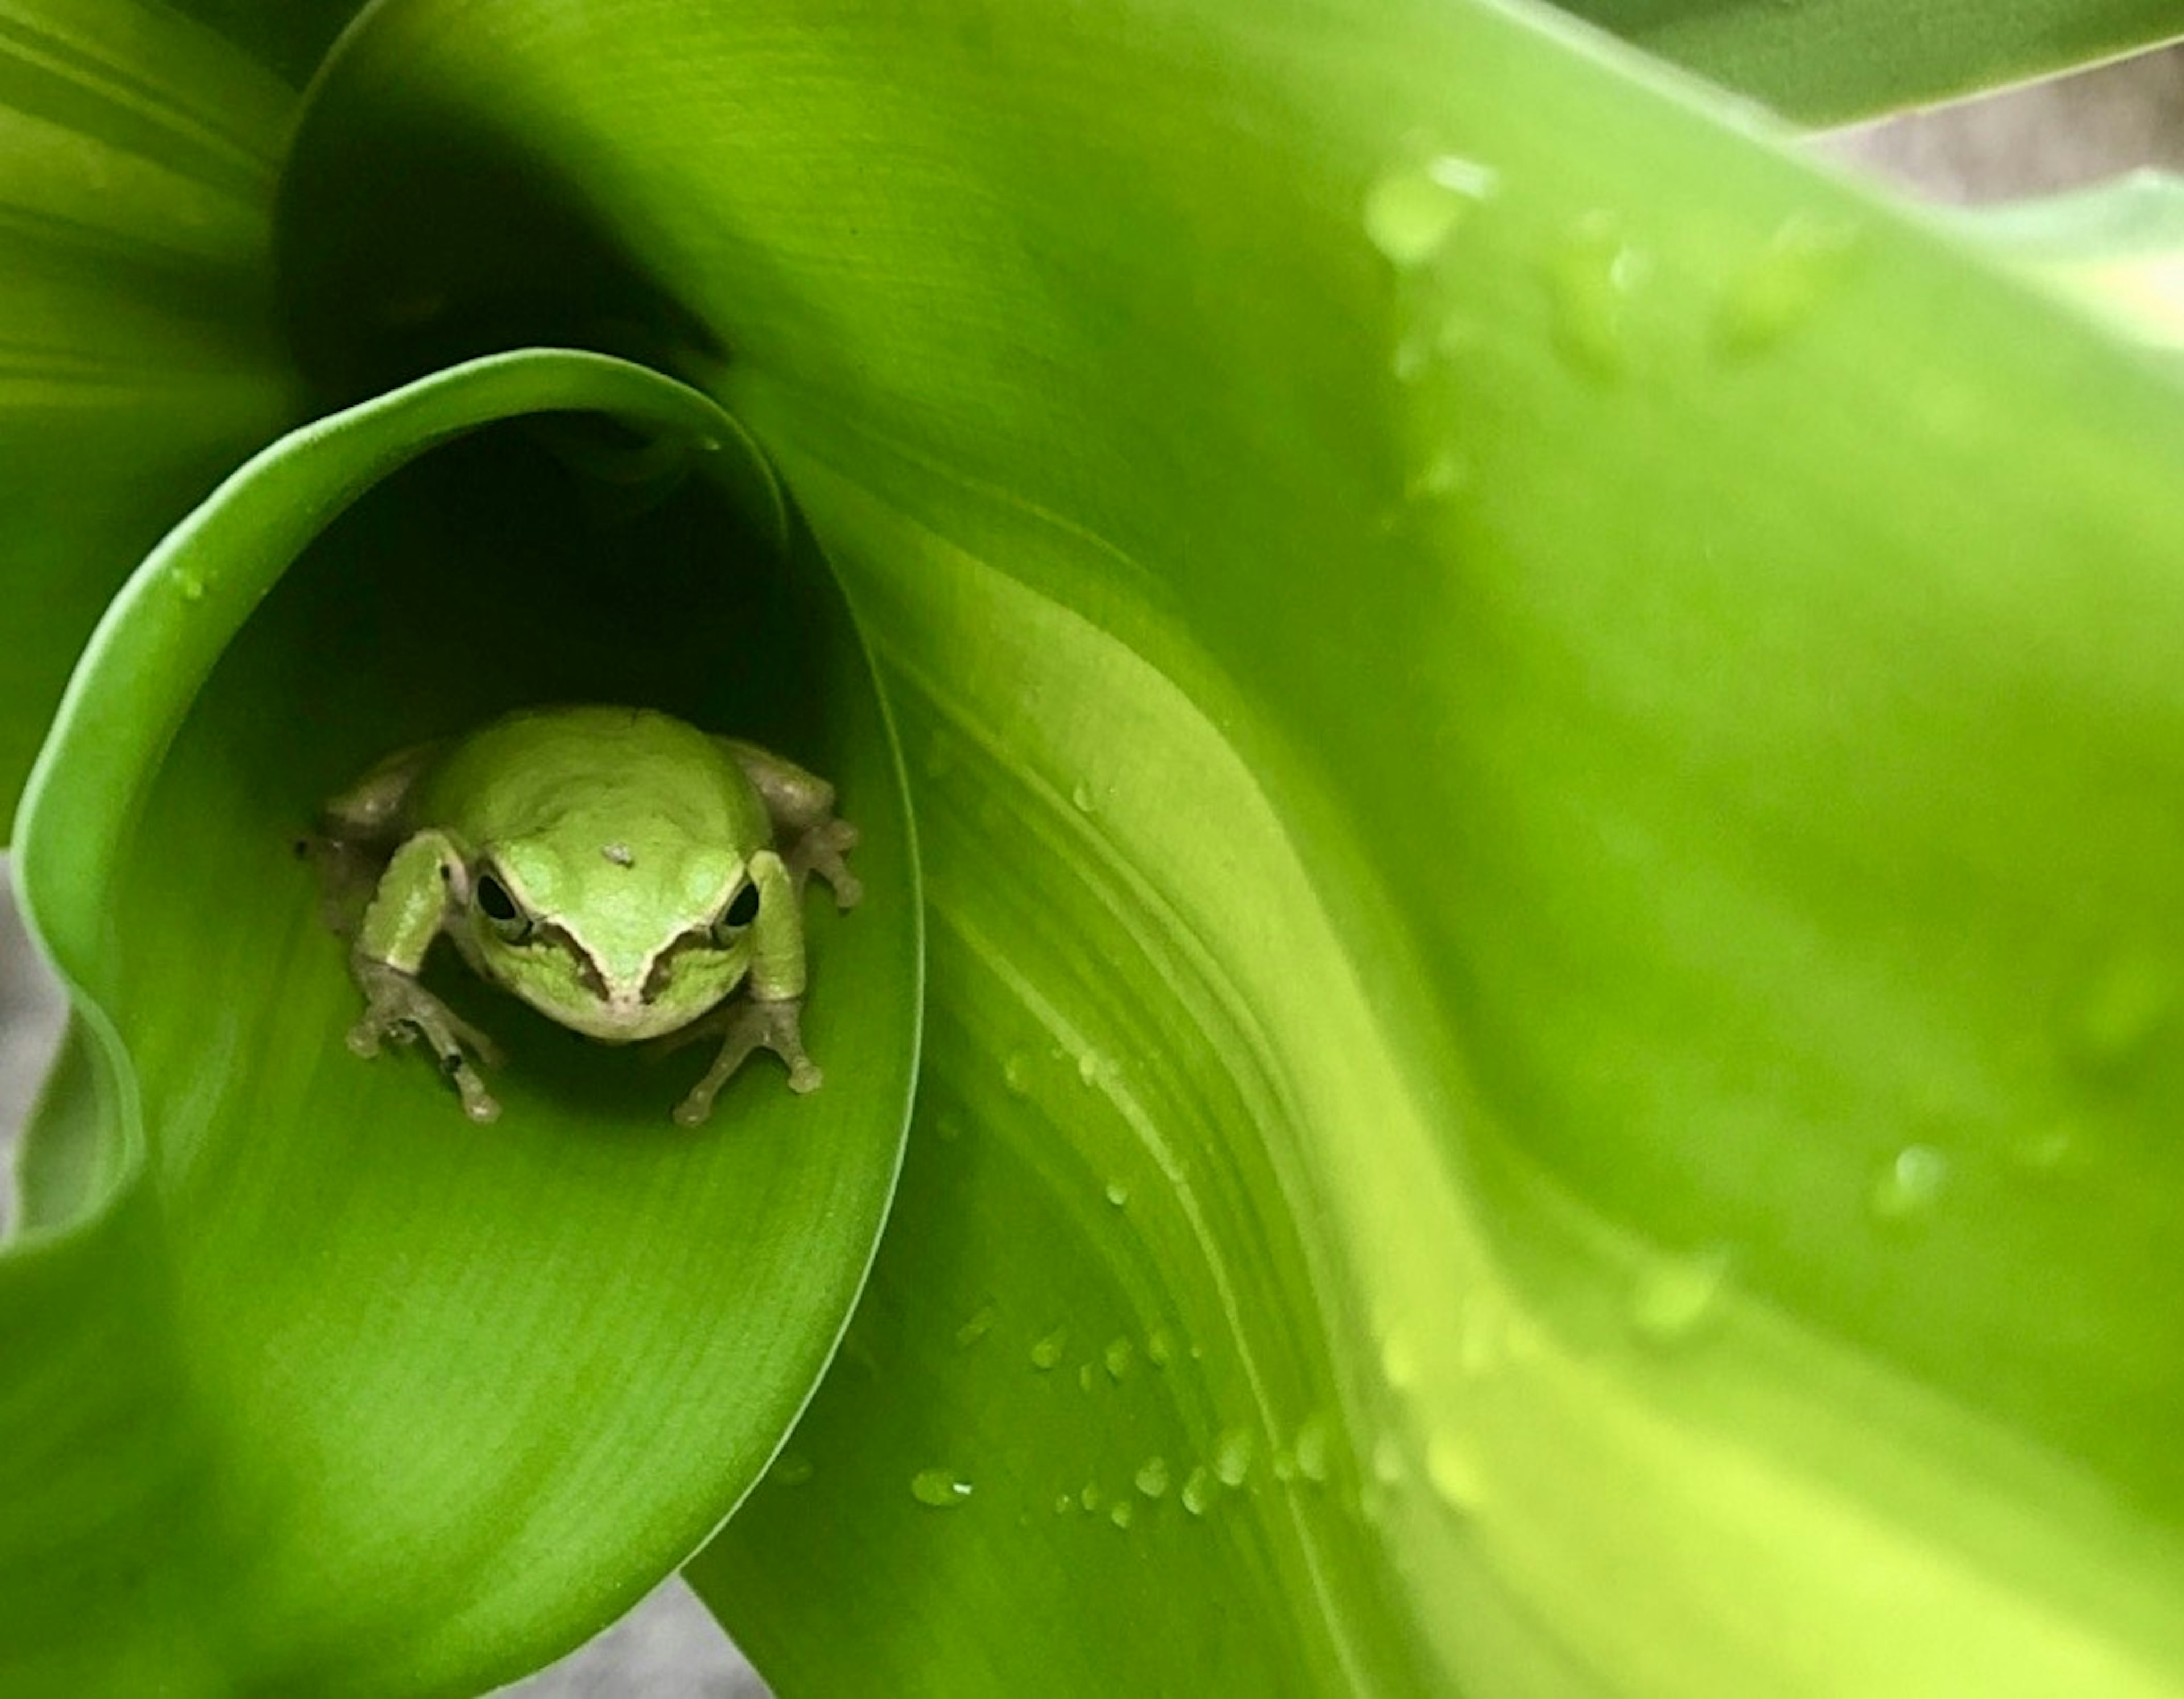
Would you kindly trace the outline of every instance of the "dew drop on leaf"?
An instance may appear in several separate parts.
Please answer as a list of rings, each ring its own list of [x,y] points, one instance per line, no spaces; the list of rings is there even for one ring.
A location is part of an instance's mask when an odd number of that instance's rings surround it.
[[[1310,1482],[1324,1483],[1329,1478],[1330,1465],[1330,1443],[1329,1423],[1324,1416],[1314,1414],[1301,1425],[1294,1441],[1294,1456],[1296,1472]]]
[[[958,1477],[953,1470],[944,1467],[932,1467],[919,1471],[911,1479],[910,1485],[911,1494],[919,1502],[933,1508],[951,1508],[958,1507],[971,1496],[973,1490],[972,1483]]]
[[[1926,1145],[1914,1145],[1905,1147],[1885,1165],[1869,1189],[1868,1207],[1874,1218],[1885,1224],[1912,1224],[1930,1216],[1948,1182],[1949,1161],[1942,1152]]]
[[[1135,1351],[1131,1340],[1126,1337],[1118,1336],[1108,1344],[1102,1356],[1106,1372],[1112,1379],[1119,1381],[1128,1374],[1134,1361]]]
[[[1621,220],[1610,212],[1595,211],[1576,220],[1564,235],[1548,267],[1556,346],[1568,365],[1585,376],[1602,382],[1615,382],[1626,375],[1630,363],[1629,302],[1647,270],[1643,257],[1627,240]]]
[[[1165,1368],[1173,1358],[1176,1348],[1173,1335],[1167,1327],[1162,1326],[1155,1329],[1147,1340],[1145,1353],[1148,1361],[1156,1368]]]
[[[1081,813],[1089,816],[1096,811],[1095,798],[1089,784],[1080,780],[1072,788],[1070,797],[1072,806]]]
[[[1246,1478],[1256,1451],[1256,1446],[1252,1434],[1242,1427],[1233,1427],[1223,1430],[1217,1439],[1214,1462],[1214,1472],[1223,1484],[1231,1487],[1240,1486]]]
[[[1732,1260],[1727,1247],[1715,1246],[1687,1255],[1659,1256],[1650,1261],[1640,1272],[1630,1290],[1628,1314],[1634,1330],[1649,1344],[1672,1345],[1691,1337],[1713,1312],[1727,1283]]]
[[[1214,1480],[1211,1471],[1202,1463],[1193,1468],[1184,1481],[1179,1495],[1180,1502],[1186,1512],[1193,1517],[1203,1517],[1211,1507],[1214,1493]]]
[[[959,1349],[968,1349],[983,1339],[991,1329],[998,1319],[998,1310],[992,1303],[983,1306],[965,1321],[956,1332],[956,1342]]]
[[[1050,1371],[1057,1366],[1064,1352],[1067,1336],[1066,1329],[1057,1328],[1034,1342],[1030,1350],[1030,1361],[1034,1368],[1042,1372]]]
[[[1731,285],[1720,304],[1714,327],[1714,343],[1724,354],[1735,358],[1761,353],[1778,344],[1813,317],[1848,272],[1860,239],[1857,226],[1847,220],[1805,212],[1787,219]]]
[[[1130,1194],[1128,1185],[1120,1180],[1111,1180],[1105,1188],[1105,1196],[1111,1206],[1117,1209],[1124,1208],[1128,1204]]]
[[[1445,246],[1468,214],[1495,192],[1497,179],[1492,169],[1457,155],[1443,153],[1390,169],[1373,182],[1366,195],[1363,213],[1364,231],[1373,246],[1397,268],[1408,270],[1426,264]]]
[[[1010,1052],[1004,1062],[1003,1073],[1005,1085],[1011,1094],[1020,1098],[1029,1095],[1034,1061],[1028,1050],[1018,1049]]]
[[[1171,1484],[1171,1475],[1168,1465],[1163,1457],[1154,1456],[1147,1459],[1138,1469],[1134,1477],[1134,1483],[1139,1491],[1149,1499],[1158,1499],[1168,1492]]]
[[[1109,1518],[1113,1525],[1119,1529],[1126,1529],[1131,1526],[1135,1516],[1135,1508],[1133,1502],[1126,1499],[1119,1499],[1110,1508]]]
[[[1079,1503],[1083,1510],[1087,1512],[1095,1512],[1102,1501],[1102,1495],[1096,1483],[1088,1481],[1082,1489],[1078,1496]]]

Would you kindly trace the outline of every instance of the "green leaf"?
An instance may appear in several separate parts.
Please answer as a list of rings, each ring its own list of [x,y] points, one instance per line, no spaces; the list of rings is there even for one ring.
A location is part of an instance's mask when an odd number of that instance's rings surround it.
[[[1556,3],[1669,60],[1806,122],[1832,123],[1954,97],[2124,56],[2184,36],[2184,4],[2176,0],[1946,0],[1946,3],[1906,4],[1901,0],[1566,0]]]
[[[2184,903],[2171,864],[2183,790],[2183,407],[2171,371],[1948,239],[1820,173],[1750,115],[1663,89],[1548,16],[1451,1],[956,10],[816,18],[788,0],[719,8],[395,0],[352,38],[302,132],[283,229],[304,337],[328,371],[399,370],[493,330],[491,306],[572,276],[562,311],[647,320],[765,440],[845,578],[911,749],[936,931],[922,1121],[903,1199],[847,1356],[795,1441],[801,1464],[724,1530],[694,1575],[783,1689],[2130,1693],[2184,1682],[2176,1198]],[[1195,1516],[1178,1485],[1235,1452],[1254,1445],[1241,1485]],[[410,291],[443,304],[431,329],[376,329],[371,304]],[[523,218],[482,217],[478,181],[521,186]]]
[[[293,94],[207,33],[130,0],[27,0],[0,19],[0,582],[9,588],[6,642],[0,644],[0,812],[9,812],[77,652],[127,571],[218,475],[295,417],[297,394],[272,328],[267,226],[276,170],[293,114]]]
[[[236,473],[134,576],[86,655],[31,783],[17,840],[25,910],[72,989],[77,1024],[24,1160],[24,1232],[0,1256],[0,1687],[20,1692],[467,1693],[529,1668],[599,1627],[699,1543],[756,1478],[820,1374],[862,1279],[898,1166],[916,1042],[920,942],[916,877],[898,763],[864,653],[808,540],[783,557],[784,510],[735,423],[704,398],[649,372],[588,354],[532,351],[469,365],[298,431]],[[871,894],[854,916],[816,919],[807,1037],[829,1083],[807,1099],[755,1067],[695,1134],[670,1121],[682,1077],[448,989],[513,1054],[492,1128],[469,1124],[432,1068],[403,1053],[366,1064],[343,1046],[357,998],[292,841],[322,799],[387,751],[520,703],[580,696],[652,702],[791,750],[840,783]],[[639,503],[544,452],[576,440],[588,465],[652,475]],[[632,438],[565,418],[598,409]]]

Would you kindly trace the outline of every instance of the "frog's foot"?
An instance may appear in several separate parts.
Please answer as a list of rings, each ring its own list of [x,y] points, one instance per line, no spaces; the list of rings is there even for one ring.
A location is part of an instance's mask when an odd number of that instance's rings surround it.
[[[663,1048],[677,1048],[699,1037],[720,1036],[722,1045],[712,1065],[673,1112],[677,1122],[694,1127],[708,1118],[716,1096],[755,1050],[763,1048],[774,1053],[788,1066],[789,1089],[800,1094],[816,1089],[822,1082],[822,1073],[805,1051],[800,1037],[801,999],[762,1000],[746,997],[717,1009],[683,1030],[657,1041]]]
[[[407,1045],[421,1039],[434,1055],[440,1069],[458,1090],[465,1115],[475,1122],[490,1122],[499,1117],[501,1106],[486,1089],[471,1057],[487,1067],[499,1067],[503,1060],[498,1046],[483,1033],[455,1015],[443,1001],[410,977],[384,963],[357,962],[356,975],[367,996],[367,1011],[347,1034],[348,1049],[365,1059],[376,1056],[386,1041]]]
[[[857,844],[861,835],[853,823],[831,816],[804,832],[788,848],[783,857],[800,896],[808,876],[816,873],[831,888],[839,911],[855,906],[862,896],[861,882],[845,867],[844,855]]]

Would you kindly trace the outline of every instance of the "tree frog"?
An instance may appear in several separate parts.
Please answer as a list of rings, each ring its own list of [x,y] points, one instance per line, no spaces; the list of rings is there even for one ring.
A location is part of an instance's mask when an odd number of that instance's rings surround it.
[[[517,710],[468,735],[399,751],[324,807],[319,839],[332,918],[351,937],[351,969],[367,1005],[348,1043],[359,1056],[422,1038],[476,1122],[499,1114],[474,1064],[499,1065],[497,1047],[418,982],[429,948],[444,933],[473,971],[566,1027],[607,1043],[720,1038],[716,1060],[674,1112],[685,1126],[705,1120],[717,1092],[756,1048],[770,1050],[787,1065],[790,1089],[806,1093],[822,1083],[799,1030],[807,969],[800,899],[806,877],[816,872],[846,911],[862,893],[843,859],[858,833],[833,813],[835,791],[827,782],[756,745],[710,735],[662,712],[626,707],[578,706]],[[339,917],[340,891],[376,881],[359,920]]]

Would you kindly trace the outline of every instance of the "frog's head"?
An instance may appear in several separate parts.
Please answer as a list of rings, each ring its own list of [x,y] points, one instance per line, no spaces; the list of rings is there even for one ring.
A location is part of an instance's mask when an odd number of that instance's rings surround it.
[[[479,971],[560,1024],[608,1043],[634,1041],[677,1030],[722,1000],[741,983],[749,966],[760,894],[744,858],[716,845],[651,842],[640,848],[616,839],[572,846],[538,838],[489,845],[471,861],[461,917],[468,955]]]

